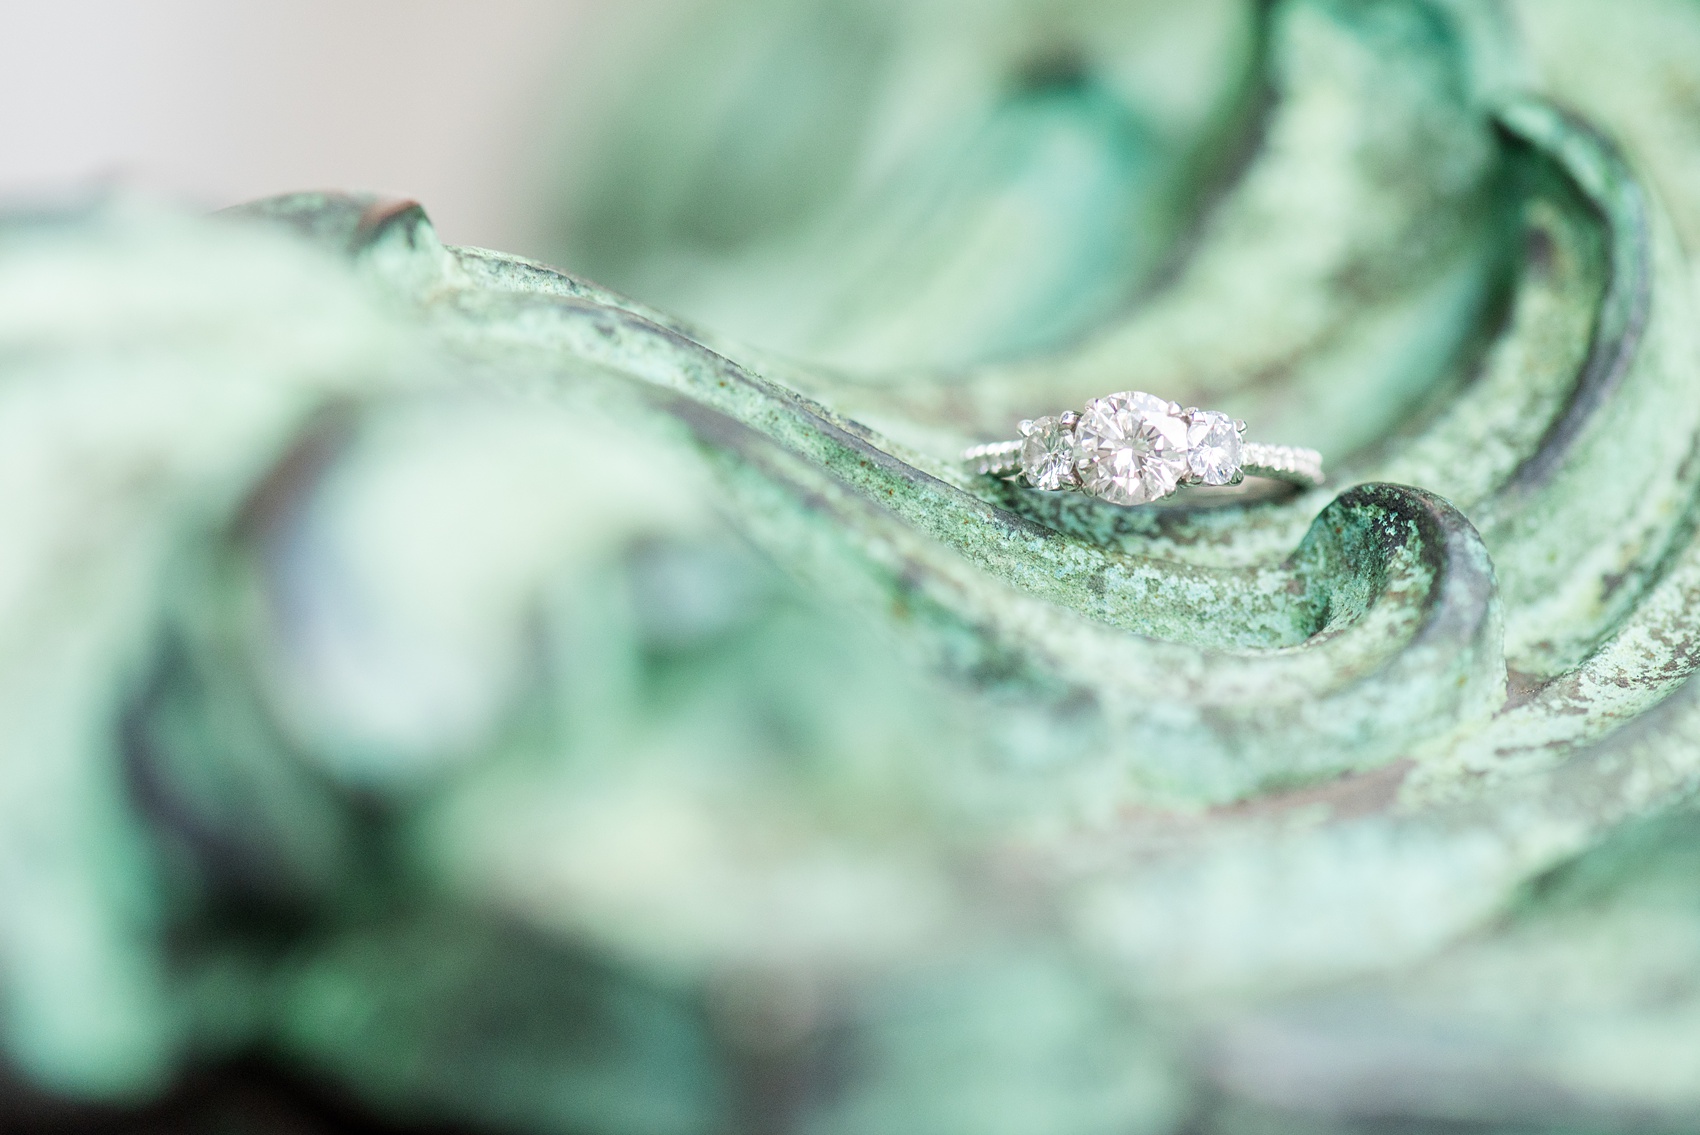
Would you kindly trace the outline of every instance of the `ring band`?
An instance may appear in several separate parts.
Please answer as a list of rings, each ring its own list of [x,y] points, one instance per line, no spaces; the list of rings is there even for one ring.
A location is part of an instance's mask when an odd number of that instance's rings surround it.
[[[1021,439],[975,446],[964,451],[963,458],[976,473],[997,476],[1020,475],[1028,486],[1045,490],[1076,490],[1119,505],[1137,505],[1164,499],[1180,485],[1232,485],[1251,475],[1314,488],[1323,482],[1322,454],[1309,448],[1245,442],[1245,423],[1218,412],[1180,406],[1140,391],[1111,394],[1088,402],[1083,411],[1021,422]]]

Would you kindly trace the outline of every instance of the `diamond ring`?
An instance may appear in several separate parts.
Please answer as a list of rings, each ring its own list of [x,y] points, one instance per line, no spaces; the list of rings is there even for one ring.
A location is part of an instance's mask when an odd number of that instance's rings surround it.
[[[1122,392],[1091,400],[1082,410],[1020,423],[1021,439],[970,447],[962,457],[977,473],[996,476],[1020,475],[1028,486],[1046,490],[1078,490],[1118,505],[1136,505],[1162,500],[1182,485],[1232,485],[1251,475],[1312,487],[1323,483],[1322,455],[1313,449],[1243,441],[1245,423],[1218,412],[1180,406],[1143,392]]]

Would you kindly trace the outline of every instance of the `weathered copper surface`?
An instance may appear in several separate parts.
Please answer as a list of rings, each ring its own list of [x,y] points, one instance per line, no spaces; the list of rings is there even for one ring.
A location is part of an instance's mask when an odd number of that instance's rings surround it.
[[[1017,4],[964,19],[985,36],[947,50],[932,24],[948,6],[811,5],[738,63],[767,102],[707,99],[702,74],[661,62],[563,210],[566,255],[647,303],[524,258],[442,245],[417,205],[299,194],[194,222],[122,205],[0,227],[0,642],[0,945],[5,1055],[19,1078],[74,1099],[146,1097],[190,1064],[258,1050],[400,1118],[450,1117],[518,1131],[928,1133],[1316,1130],[1323,1124],[1700,1124],[1700,876],[1694,874],[1700,385],[1690,251],[1700,231],[1692,115],[1700,9],[1652,0],[1491,5],[1298,0],[1198,8],[1220,79],[1165,136],[1117,83],[1137,37],[1105,7]],[[1029,417],[1125,388],[1223,408],[1329,456],[1331,484],[1285,497],[1128,510],[968,475],[952,455]],[[879,64],[950,76],[963,57],[1014,86],[970,85],[991,116],[947,146],[888,161],[888,182],[833,165]],[[757,154],[752,114],[792,97],[819,131]],[[821,47],[869,57],[802,79],[774,63]],[[704,25],[737,39],[737,12]]]

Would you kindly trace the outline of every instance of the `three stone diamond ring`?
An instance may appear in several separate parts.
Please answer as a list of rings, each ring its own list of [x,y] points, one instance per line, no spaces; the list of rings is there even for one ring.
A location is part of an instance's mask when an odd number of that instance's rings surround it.
[[[1118,505],[1136,505],[1162,500],[1182,485],[1232,485],[1251,475],[1312,487],[1323,482],[1321,454],[1311,449],[1243,441],[1245,423],[1218,412],[1187,408],[1142,392],[1122,392],[1091,400],[1081,412],[1021,422],[1021,439],[970,447],[962,457],[977,473],[996,476],[1019,474],[1030,487],[1047,490],[1078,490]]]

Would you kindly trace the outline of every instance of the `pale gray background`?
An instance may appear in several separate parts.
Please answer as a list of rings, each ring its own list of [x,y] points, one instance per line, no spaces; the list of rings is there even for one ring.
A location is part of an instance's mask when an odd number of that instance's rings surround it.
[[[659,19],[664,0],[0,0],[0,199],[41,199],[109,180],[210,207],[299,188],[361,188],[411,196],[425,202],[445,240],[526,252],[542,241],[545,199],[562,138],[595,110],[587,86],[617,29],[637,15]]]

